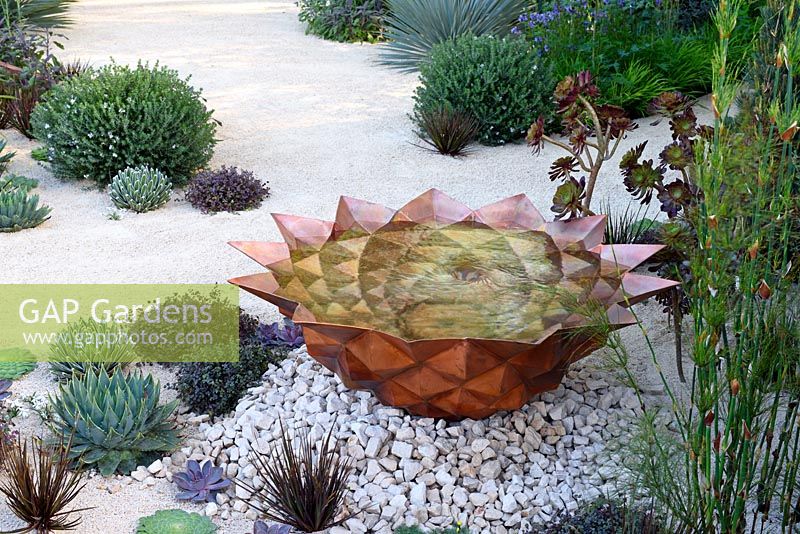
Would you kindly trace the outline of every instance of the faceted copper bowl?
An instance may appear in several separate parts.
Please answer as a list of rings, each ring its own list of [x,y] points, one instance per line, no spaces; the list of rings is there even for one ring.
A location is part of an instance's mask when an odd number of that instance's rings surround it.
[[[597,329],[587,328],[587,314],[580,311],[590,303],[606,315],[612,329],[636,323],[627,307],[673,286],[676,282],[628,272],[663,247],[655,245],[602,245],[606,216],[595,216],[569,221],[546,222],[525,195],[517,195],[474,211],[437,190],[430,190],[397,210],[353,198],[341,197],[335,222],[273,214],[286,243],[236,242],[230,243],[270,271],[229,280],[249,292],[277,305],[283,314],[302,325],[309,354],[338,375],[349,388],[371,390],[384,404],[400,407],[420,416],[482,419],[497,411],[519,409],[535,394],[557,387],[569,365],[605,344]]]

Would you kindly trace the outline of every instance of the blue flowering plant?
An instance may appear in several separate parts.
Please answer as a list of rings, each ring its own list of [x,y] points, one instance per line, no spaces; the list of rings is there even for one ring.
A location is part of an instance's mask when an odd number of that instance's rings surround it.
[[[551,62],[559,79],[576,72],[587,70],[597,75],[604,99],[601,103],[620,106],[633,116],[644,116],[650,102],[663,92],[678,90],[688,94],[702,93],[709,88],[711,74],[706,62],[712,51],[713,39],[705,26],[687,29],[680,21],[684,17],[676,0],[557,0],[542,8],[521,13],[512,32],[525,38]]]

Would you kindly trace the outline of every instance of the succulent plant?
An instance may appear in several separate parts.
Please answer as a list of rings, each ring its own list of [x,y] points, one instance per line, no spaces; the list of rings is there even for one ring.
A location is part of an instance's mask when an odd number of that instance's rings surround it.
[[[136,534],[213,534],[218,530],[215,524],[208,518],[197,513],[190,513],[182,510],[174,509],[169,510],[161,510],[150,516],[140,518],[137,527]]]
[[[268,524],[260,520],[257,520],[254,525],[253,534],[289,534],[292,528],[288,525],[277,523]]]
[[[59,382],[66,382],[75,375],[82,376],[89,370],[111,374],[129,359],[133,350],[133,345],[125,343],[86,344],[76,347],[72,340],[87,336],[93,339],[110,339],[110,335],[119,334],[119,327],[114,323],[99,323],[85,318],[68,324],[61,335],[49,346],[50,354],[50,370]]]
[[[33,179],[23,176],[12,174],[6,174],[0,178],[0,192],[10,192],[13,190],[22,190],[27,193],[38,186],[38,180]]]
[[[138,213],[142,213],[156,209],[169,201],[172,189],[172,182],[165,174],[148,166],[129,167],[121,171],[113,178],[110,188],[111,201],[119,208],[131,210]]]
[[[218,492],[225,489],[230,486],[231,481],[223,478],[223,468],[213,466],[212,460],[207,460],[201,465],[195,460],[189,460],[187,464],[187,468],[186,472],[177,473],[174,477],[175,483],[182,491],[177,494],[176,498],[180,500],[190,500],[193,502],[214,502]]]
[[[25,349],[13,348],[15,349],[6,349],[0,350],[0,379],[9,379],[14,380],[30,372],[36,368],[36,364],[34,355]]]
[[[258,327],[257,334],[259,341],[268,346],[283,346],[292,349],[301,347],[305,342],[303,335],[302,327],[285,318],[283,324],[283,328],[281,328],[281,323],[277,322],[267,325],[263,324]]]
[[[0,191],[0,232],[13,232],[36,227],[48,219],[52,208],[45,206],[39,206],[39,195],[28,195],[27,191],[18,188],[14,188],[9,191]]]
[[[2,401],[9,397],[10,397],[11,393],[10,393],[9,389],[12,383],[11,380],[4,379],[0,381],[0,401]]]
[[[160,384],[150,375],[144,376],[140,373],[125,375],[118,369],[110,377],[104,372],[87,372],[83,377],[74,377],[65,385],[60,385],[58,397],[50,398],[55,417],[52,426],[54,433],[72,441],[71,458],[81,464],[97,468],[105,477],[117,471],[127,473],[161,453],[174,450],[180,441],[174,424],[167,420],[177,406],[177,400],[160,406]]]

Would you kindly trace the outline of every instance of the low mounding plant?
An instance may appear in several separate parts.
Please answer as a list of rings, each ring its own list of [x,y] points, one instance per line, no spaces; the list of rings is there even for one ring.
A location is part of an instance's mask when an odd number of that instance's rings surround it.
[[[251,171],[240,170],[236,167],[224,167],[220,169],[201,172],[190,182],[186,190],[185,197],[188,202],[205,213],[214,213],[224,211],[231,212],[242,211],[256,208],[260,206],[263,200],[269,196],[270,190],[260,180],[256,179]]]
[[[118,370],[111,376],[103,372],[87,372],[83,377],[76,377],[60,387],[58,396],[50,399],[55,417],[51,427],[55,434],[66,438],[72,436],[73,446],[70,451],[70,458],[85,466],[94,467],[104,476],[109,476],[115,472],[129,473],[139,465],[145,465],[159,455],[173,450],[178,446],[179,438],[175,425],[168,420],[177,405],[177,400],[160,406],[160,384],[150,375],[144,376],[139,372],[127,375]]]
[[[113,178],[110,188],[110,197],[115,206],[121,209],[127,209],[139,213],[155,210],[169,201],[172,189],[172,182],[168,177],[159,171],[146,166],[140,166],[135,168],[129,167],[121,171]]]
[[[51,208],[39,205],[39,195],[30,195],[24,190],[15,188],[9,191],[0,191],[0,233],[7,232],[15,232],[36,227],[50,218]]]
[[[195,460],[189,460],[187,464],[187,471],[175,474],[174,479],[176,484],[182,491],[175,496],[180,500],[189,500],[193,502],[214,502],[218,492],[230,486],[231,481],[223,477],[223,468],[214,466],[212,460],[207,460],[201,465]]]
[[[384,0],[299,0],[298,5],[300,10],[299,15],[299,20],[307,24],[306,32],[326,39],[343,42],[356,42],[361,41],[374,42],[380,40],[383,32],[382,21],[385,11]]]
[[[209,518],[193,512],[191,513],[181,510],[173,509],[171,510],[161,510],[150,516],[140,518],[137,527],[136,534],[212,534],[217,531],[217,527]]]
[[[170,177],[175,185],[181,185],[210,161],[215,143],[216,122],[212,118],[212,112],[207,110],[199,90],[193,87],[175,71],[156,65],[152,67],[141,63],[134,68],[114,64],[67,79],[49,91],[34,111],[31,121],[34,134],[48,148],[48,158],[55,176],[67,180],[89,179],[106,186],[121,169],[143,165],[157,168]]]
[[[75,530],[81,522],[81,517],[73,515],[90,508],[67,509],[87,483],[82,481],[79,473],[70,471],[70,459],[69,444],[62,442],[54,448],[43,444],[41,440],[33,439],[31,445],[19,438],[9,444],[2,445],[0,453],[0,463],[4,475],[0,481],[0,492],[4,495],[7,505],[12,513],[26,524],[26,528],[15,532],[33,532],[37,534],[48,534],[54,531]]]
[[[435,46],[428,61],[420,65],[420,84],[415,93],[414,119],[419,126],[423,126],[425,114],[446,107],[468,114],[476,119],[480,125],[477,134],[477,140],[486,145],[497,145],[523,137],[531,122],[539,114],[550,114],[547,96],[551,92],[554,83],[549,70],[530,46],[521,40],[496,38],[489,36],[478,37],[467,35]]]
[[[415,71],[427,60],[430,52],[435,45],[468,34],[476,36],[487,35],[506,36],[527,3],[523,0],[392,0],[384,22],[386,28],[385,33],[388,43],[384,45],[381,60],[383,64],[407,72]]]
[[[591,502],[580,508],[575,513],[562,512],[548,524],[534,529],[536,534],[571,534],[575,533],[594,534],[668,534],[667,530],[660,525],[650,509],[632,506],[626,502],[622,502],[600,497],[597,501]]]
[[[59,382],[66,382],[75,376],[80,377],[91,371],[97,373],[102,371],[110,375],[119,367],[123,367],[130,357],[133,351],[133,345],[125,343],[110,342],[121,333],[115,323],[101,323],[87,319],[82,319],[77,321],[70,322],[55,340],[49,345],[50,357],[50,370]],[[108,342],[97,342],[104,339]]]
[[[459,521],[456,526],[444,529],[440,529],[424,530],[417,526],[402,526],[394,530],[394,534],[465,534],[469,534],[469,529],[462,527]]]
[[[468,114],[444,106],[436,109],[421,110],[417,117],[420,130],[419,135],[422,141],[443,155],[457,156],[466,154],[468,145],[474,140],[480,127],[479,122],[473,117]]]
[[[247,503],[263,515],[266,519],[290,526],[303,532],[315,532],[334,527],[353,517],[354,513],[343,513],[343,507],[347,493],[347,481],[353,469],[351,458],[343,459],[334,451],[333,426],[317,448],[308,435],[301,437],[299,451],[293,448],[291,439],[281,421],[282,436],[279,445],[269,454],[251,452],[251,460],[256,469],[257,476],[265,482],[261,490],[238,478],[233,482],[251,495]],[[315,447],[320,451],[315,453]]]
[[[181,363],[178,370],[174,387],[178,392],[183,402],[197,413],[208,413],[214,415],[224,414],[233,410],[246,389],[259,383],[270,364],[278,364],[286,357],[286,351],[278,347],[270,347],[253,338],[242,340],[239,350],[239,362],[193,362]]]

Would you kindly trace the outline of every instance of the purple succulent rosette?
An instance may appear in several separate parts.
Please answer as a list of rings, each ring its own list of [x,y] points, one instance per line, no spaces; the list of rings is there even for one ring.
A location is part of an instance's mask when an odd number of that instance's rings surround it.
[[[229,487],[232,481],[223,478],[223,468],[213,466],[211,460],[207,460],[201,465],[195,460],[189,460],[187,464],[187,471],[176,474],[174,478],[176,484],[182,491],[176,495],[177,499],[182,500],[189,500],[193,502],[214,502],[218,492]]]

